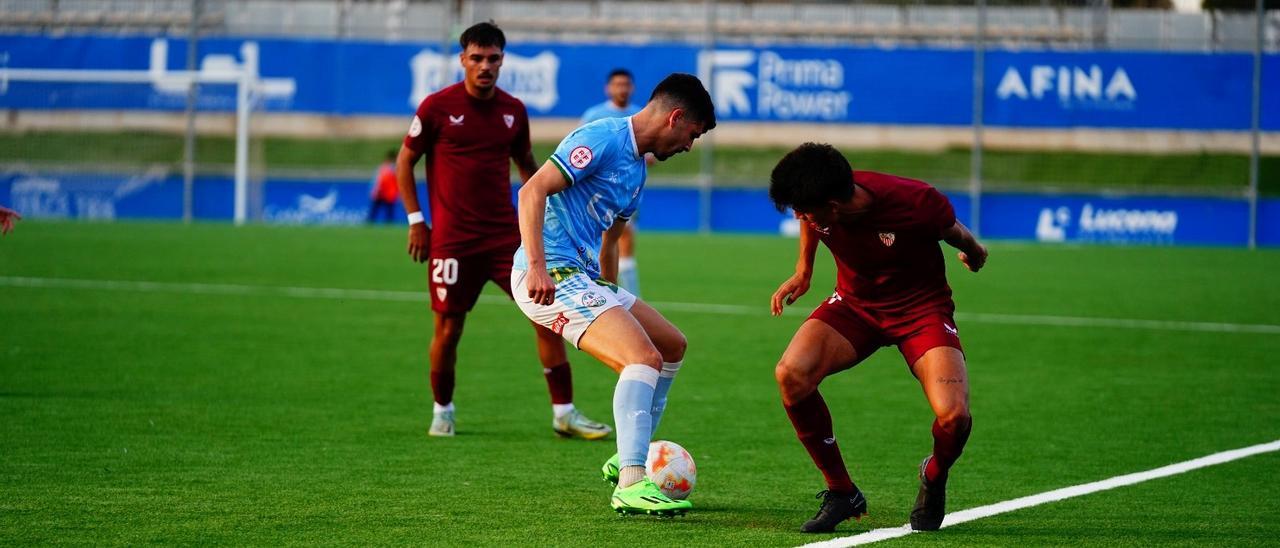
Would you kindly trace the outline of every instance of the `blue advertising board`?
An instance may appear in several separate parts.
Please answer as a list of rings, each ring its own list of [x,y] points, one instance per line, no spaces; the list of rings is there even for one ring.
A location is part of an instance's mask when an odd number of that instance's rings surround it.
[[[1122,197],[1090,195],[983,194],[981,231],[984,238],[1063,242],[1119,244],[1243,246],[1248,242],[1248,203],[1242,199],[1195,197]],[[174,176],[155,177],[114,175],[10,173],[0,176],[0,203],[9,204],[29,218],[110,220],[117,219],[177,219],[182,217],[182,180]],[[370,183],[363,181],[309,181],[269,180],[263,185],[260,221],[271,224],[357,224],[365,222],[369,206]],[[717,232],[762,233],[778,234],[796,230],[790,214],[774,210],[765,189],[717,188],[709,193],[710,229]],[[638,222],[647,231],[698,231],[703,196],[697,189],[648,187]],[[233,183],[227,177],[199,177],[194,186],[194,217],[199,220],[231,220]],[[1258,245],[1280,246],[1280,199],[1267,199],[1259,203]],[[947,193],[961,222],[971,223],[971,203],[967,194]],[[392,223],[403,223],[404,211],[397,206]]]
[[[894,48],[835,46],[724,47],[710,51],[679,44],[510,43],[498,85],[522,99],[533,117],[575,117],[602,100],[605,76],[615,67],[628,67],[636,76],[638,100],[643,100],[662,77],[674,71],[696,73],[710,80],[719,116],[726,120],[938,125],[961,126],[972,123],[972,51],[962,49]],[[1056,52],[988,50],[985,65],[985,123],[998,126],[1048,128],[1080,127],[1209,130],[1247,130],[1250,126],[1252,58],[1249,54],[1091,51]],[[442,55],[437,44],[263,38],[250,40],[210,39],[199,41],[200,71],[223,74],[255,56],[263,83],[264,108],[275,111],[344,115],[411,115],[420,100],[442,85],[462,78],[455,51]],[[149,71],[151,82],[87,87],[13,80],[0,87],[0,108],[47,109],[116,108],[183,110],[187,88],[168,72],[185,66],[185,41],[142,37],[0,35],[0,56],[11,69],[103,69]],[[1270,132],[1280,130],[1280,92],[1266,92],[1280,89],[1280,54],[1265,55],[1262,127]],[[233,110],[235,86],[220,84],[203,88],[199,107],[211,110]]]
[[[1079,195],[987,194],[982,197],[981,234],[987,238],[1033,240],[1044,242],[1062,242],[1142,244],[1245,245],[1248,239],[1248,203],[1242,199],[1174,197],[1118,197]]]

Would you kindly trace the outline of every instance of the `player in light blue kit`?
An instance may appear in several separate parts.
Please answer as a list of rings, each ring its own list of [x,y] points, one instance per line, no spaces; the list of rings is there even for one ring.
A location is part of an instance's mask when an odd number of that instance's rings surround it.
[[[645,153],[653,153],[660,161],[691,148],[694,140],[715,126],[714,106],[702,83],[693,75],[676,73],[659,82],[646,106],[632,117],[604,119],[582,126],[565,138],[552,156],[519,190],[519,220],[522,243],[514,258],[512,289],[517,305],[532,321],[547,327],[621,374],[613,397],[618,449],[616,478],[606,464],[607,477],[617,482],[610,504],[619,513],[682,514],[691,508],[691,502],[667,498],[645,475],[644,466],[649,443],[664,410],[668,391],[682,363],[687,342],[683,334],[657,311],[617,285],[617,241],[628,218],[638,207],[646,176]]]
[[[634,90],[634,79],[631,72],[623,68],[615,68],[607,75],[605,90],[608,100],[591,107],[584,112],[580,121],[581,126],[601,119],[619,117],[629,117],[639,112],[640,108],[629,101]]]

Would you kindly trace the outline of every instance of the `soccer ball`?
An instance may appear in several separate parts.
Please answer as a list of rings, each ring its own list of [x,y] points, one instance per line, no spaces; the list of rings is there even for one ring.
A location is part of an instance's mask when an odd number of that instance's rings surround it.
[[[646,469],[648,476],[659,488],[665,495],[673,499],[687,499],[695,484],[697,472],[694,461],[688,452],[680,445],[670,441],[658,440],[650,444],[646,462]]]

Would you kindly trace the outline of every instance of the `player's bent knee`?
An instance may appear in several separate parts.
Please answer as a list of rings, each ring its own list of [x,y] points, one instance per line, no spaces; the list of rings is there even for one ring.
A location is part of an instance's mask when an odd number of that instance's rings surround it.
[[[939,427],[949,432],[957,433],[970,431],[972,424],[972,419],[967,406],[959,406],[938,416],[937,419]]]
[[[668,340],[664,342],[664,347],[661,351],[663,360],[670,363],[678,362],[683,360],[687,347],[687,339],[682,333],[677,330]]]
[[[647,349],[629,353],[623,356],[621,367],[633,364],[641,364],[646,365],[660,371],[663,361],[662,354],[655,348],[651,346]]]
[[[803,399],[813,392],[817,386],[817,382],[798,368],[793,366],[784,360],[775,367],[775,377],[782,395],[784,405],[790,405]]]
[[[434,335],[438,338],[444,338],[456,340],[461,337],[465,323],[465,314],[439,314],[434,323]]]
[[[464,329],[460,323],[455,325],[437,325],[435,330],[434,339],[447,344],[456,344],[461,338]]]

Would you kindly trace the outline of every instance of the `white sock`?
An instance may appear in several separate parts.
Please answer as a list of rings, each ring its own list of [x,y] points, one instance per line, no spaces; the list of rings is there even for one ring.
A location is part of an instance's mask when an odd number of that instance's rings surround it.
[[[552,404],[554,417],[558,419],[571,412],[575,409],[574,403],[566,403],[564,404]]]
[[[433,413],[437,414],[448,411],[449,412],[453,412],[455,408],[453,402],[451,402],[445,405],[442,405],[438,403],[434,403],[433,409]]]
[[[619,487],[625,488],[642,480],[645,476],[645,466],[641,465],[623,466],[619,472]]]

